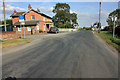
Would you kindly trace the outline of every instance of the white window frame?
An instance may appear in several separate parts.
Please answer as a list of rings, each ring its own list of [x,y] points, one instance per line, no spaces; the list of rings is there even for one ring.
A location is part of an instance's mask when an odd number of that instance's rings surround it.
[[[21,31],[21,27],[18,27],[18,31]]]
[[[37,24],[37,30],[39,30],[39,26]]]
[[[31,15],[31,19],[31,20],[35,20],[35,15]],[[32,19],[33,17],[32,16],[34,16],[34,19]]]
[[[51,19],[48,20],[51,21]]]
[[[28,26],[27,29],[27,31],[31,31],[31,26]]]
[[[43,21],[45,21],[45,17],[43,17]]]

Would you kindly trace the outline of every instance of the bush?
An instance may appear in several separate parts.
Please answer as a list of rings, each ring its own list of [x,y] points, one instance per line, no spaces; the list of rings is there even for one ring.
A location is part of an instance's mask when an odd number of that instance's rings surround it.
[[[109,27],[107,26],[102,30],[100,31],[109,31]]]
[[[115,32],[117,36],[120,36],[120,27],[116,27]]]
[[[73,28],[71,24],[69,23],[64,23],[66,24],[59,23],[58,28]]]
[[[39,31],[40,33],[43,32],[40,28]]]
[[[72,25],[70,23],[66,23],[65,26],[65,28],[72,28]]]
[[[120,45],[120,40],[116,38],[111,38],[110,40],[114,43],[118,45]]]
[[[64,28],[66,27],[62,24],[61,24],[57,27],[60,28]]]

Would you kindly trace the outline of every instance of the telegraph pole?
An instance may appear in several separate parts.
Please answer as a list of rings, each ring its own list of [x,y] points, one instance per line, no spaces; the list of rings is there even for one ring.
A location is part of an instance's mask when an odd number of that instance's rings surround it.
[[[5,33],[7,31],[6,26],[6,21],[5,10],[5,0],[3,0],[3,5],[4,17],[4,27],[5,25],[4,29],[5,27]]]
[[[101,23],[100,23],[101,11],[101,1],[99,4],[99,32],[100,34],[100,29]]]

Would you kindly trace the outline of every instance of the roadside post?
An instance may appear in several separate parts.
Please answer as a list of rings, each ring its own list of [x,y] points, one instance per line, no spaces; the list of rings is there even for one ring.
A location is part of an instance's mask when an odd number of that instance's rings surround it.
[[[21,34],[21,39],[22,37],[22,31],[21,22],[20,24]]]
[[[22,24],[20,25],[23,25],[24,31],[24,39],[25,37],[25,25],[24,27],[25,23],[24,21],[20,23]]]
[[[116,16],[113,16],[112,20],[113,22],[113,37],[114,39],[115,31],[115,22],[117,18]]]
[[[23,24],[24,28],[24,39],[25,37],[25,26]],[[25,23],[24,22],[24,24],[25,24]]]
[[[24,39],[25,37],[25,25],[24,27],[25,24],[24,19],[24,15],[19,15],[19,19],[21,31],[21,37],[22,39],[22,34],[23,30],[22,32],[22,25],[24,29]]]
[[[115,31],[115,17],[113,17],[113,22],[114,20],[113,25],[113,37],[114,39]]]

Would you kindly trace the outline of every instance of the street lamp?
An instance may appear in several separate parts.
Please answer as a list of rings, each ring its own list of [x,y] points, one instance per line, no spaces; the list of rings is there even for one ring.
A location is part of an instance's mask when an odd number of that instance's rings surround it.
[[[115,31],[115,22],[117,19],[117,17],[115,16],[112,17],[113,25],[113,37],[114,39]]]

